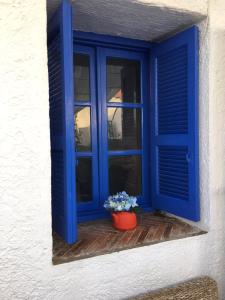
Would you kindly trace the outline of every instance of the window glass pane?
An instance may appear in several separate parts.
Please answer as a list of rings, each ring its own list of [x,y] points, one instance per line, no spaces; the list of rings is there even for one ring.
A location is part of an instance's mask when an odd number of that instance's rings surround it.
[[[140,63],[137,61],[125,59],[115,58],[107,58],[107,102],[121,102],[140,103]]]
[[[137,149],[141,149],[141,113],[140,109],[120,108],[114,108],[108,108],[108,144],[109,150],[116,150]]]
[[[140,195],[142,190],[142,176],[141,157],[133,155],[134,156],[117,156],[109,157],[109,193],[110,195],[114,194],[118,192],[125,191],[130,195]]]
[[[75,100],[78,101],[89,101],[90,99],[90,85],[89,81],[90,81],[89,77],[90,65],[89,61],[89,57],[88,55],[80,54],[75,54],[74,57],[74,78],[75,82],[74,86],[75,92]]]
[[[79,158],[77,159],[76,172],[76,190],[78,202],[83,202],[90,201],[92,198],[92,159],[88,157],[84,157],[86,158]]]
[[[75,110],[74,123],[75,121],[75,139],[76,151],[90,151],[91,149],[90,122],[90,107],[76,107]]]

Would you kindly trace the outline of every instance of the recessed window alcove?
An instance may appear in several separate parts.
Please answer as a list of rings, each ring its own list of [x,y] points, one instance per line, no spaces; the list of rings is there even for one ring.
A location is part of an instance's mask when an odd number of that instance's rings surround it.
[[[198,106],[198,96],[199,30],[196,24],[203,20],[205,16],[189,11],[178,11],[170,7],[160,7],[149,2],[128,0],[120,1],[68,1],[57,1],[49,0],[47,4],[48,18],[48,42],[52,173],[53,262],[56,264],[89,257],[180,238],[191,237],[205,232],[174,217],[166,215],[167,212],[196,222],[200,220],[199,177]],[[135,230],[123,233],[119,232],[112,228],[109,218],[103,207],[103,202],[110,195],[123,190],[136,197],[144,212],[138,215],[138,225]]]

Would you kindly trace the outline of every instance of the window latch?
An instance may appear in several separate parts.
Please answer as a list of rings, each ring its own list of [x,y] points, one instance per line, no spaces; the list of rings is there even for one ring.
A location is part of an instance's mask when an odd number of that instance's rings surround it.
[[[189,164],[191,159],[190,153],[187,153],[186,156],[186,160]]]

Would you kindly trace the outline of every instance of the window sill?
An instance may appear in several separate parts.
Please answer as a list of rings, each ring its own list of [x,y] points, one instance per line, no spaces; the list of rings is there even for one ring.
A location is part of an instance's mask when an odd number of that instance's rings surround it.
[[[72,261],[120,251],[167,241],[200,235],[206,233],[200,229],[184,222],[174,217],[171,217],[163,214],[155,213],[143,213],[138,216],[138,225],[135,230],[123,232],[118,231],[112,227],[112,224],[110,220],[100,220],[82,223],[78,225],[78,242],[72,245],[67,245],[57,234],[53,233],[53,258],[52,260],[54,265]]]

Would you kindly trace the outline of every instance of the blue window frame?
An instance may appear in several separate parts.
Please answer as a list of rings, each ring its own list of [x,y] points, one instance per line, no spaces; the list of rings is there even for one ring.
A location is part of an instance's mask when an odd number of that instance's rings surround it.
[[[77,241],[77,222],[107,216],[102,205],[111,191],[115,192],[125,173],[117,167],[123,164],[131,174],[128,183],[136,182],[139,203],[146,210],[161,209],[197,222],[200,218],[198,160],[199,162],[198,144],[198,28],[194,26],[160,43],[150,43],[130,39],[78,32],[72,32],[72,6],[70,0],[62,0],[61,4],[49,23],[48,30],[48,53],[51,145],[52,175],[52,219],[53,229],[69,244]],[[114,83],[107,79],[111,71],[120,64],[128,65],[121,74],[121,89],[114,93]],[[83,82],[80,90],[75,81],[75,94],[74,92],[74,77]],[[126,74],[138,74],[140,69],[140,75],[127,80]],[[79,68],[73,69],[73,60],[79,62]],[[120,140],[121,131],[124,137],[124,144]],[[127,93],[125,86],[132,87],[128,90],[132,93]],[[133,173],[140,175],[133,179]],[[134,79],[140,77],[139,83]]]
[[[142,207],[147,210],[151,210],[151,204],[149,187],[150,165],[150,150],[148,134],[150,130],[149,115],[150,108],[148,100],[149,96],[148,57],[148,49],[134,49],[130,46],[126,46],[125,49],[118,48],[116,44],[108,46],[105,42],[92,43],[82,40],[83,34],[79,33],[80,39],[75,39],[74,46],[74,56],[88,56],[89,66],[89,98],[76,100],[76,91],[74,100],[75,112],[77,108],[90,108],[91,112],[90,123],[91,131],[91,151],[79,151],[76,142],[76,165],[79,165],[79,158],[90,158],[92,161],[92,177],[87,175],[91,181],[92,191],[92,198],[82,202],[78,201],[78,220],[81,221],[106,216],[106,213],[103,207],[103,203],[109,194],[120,191],[116,189],[116,184],[113,184],[113,176],[115,172],[128,172],[128,165],[134,173],[139,171],[136,176],[139,182],[139,191],[137,194],[138,200]],[[115,69],[119,68],[119,63],[127,65],[127,70],[137,70],[138,91],[134,91],[132,98],[140,90],[137,101],[131,102],[134,99],[125,99],[119,103],[117,100],[107,101],[107,68],[111,68],[107,64],[110,60]],[[123,129],[127,132],[121,134],[128,135],[127,139],[124,143],[126,149],[119,148],[112,145],[111,150],[109,141],[115,144],[117,140],[110,139],[110,122],[108,119],[112,115],[118,119],[122,128],[125,128],[129,120],[131,129]],[[140,141],[138,146],[132,144],[136,137]],[[78,191],[80,186],[77,186],[77,199],[79,198]],[[126,165],[126,170],[120,166],[122,164]],[[132,131],[135,131],[136,136],[132,136]],[[79,175],[77,171],[76,177],[78,182]],[[80,81],[82,86],[88,86]],[[126,66],[120,70],[126,70]],[[76,60],[74,59],[76,69]]]
[[[79,160],[90,159],[91,161],[91,174],[92,172],[91,181],[92,179],[91,188],[91,196],[84,202],[79,201],[79,199],[77,196],[78,208],[78,212],[86,212],[91,211],[98,208],[99,191],[98,176],[99,178],[98,165],[98,149],[97,126],[97,120],[96,97],[96,91],[95,70],[96,72],[95,63],[95,51],[93,48],[84,46],[78,46],[78,44],[74,50],[74,55],[79,54],[87,56],[89,61],[89,91],[90,91],[88,99],[85,100],[81,99],[76,99],[76,92],[74,99],[74,107],[76,113],[76,108],[88,108],[90,112],[90,128],[91,146],[89,151],[79,151],[75,142],[75,145],[76,161],[75,163],[77,168],[79,165]],[[76,183],[78,183],[77,178],[79,176],[76,176]],[[77,195],[78,193],[78,187],[77,189]],[[76,60],[74,58],[74,63]],[[76,143],[76,137],[75,140]]]

